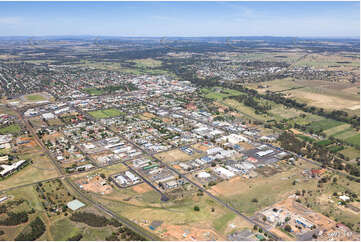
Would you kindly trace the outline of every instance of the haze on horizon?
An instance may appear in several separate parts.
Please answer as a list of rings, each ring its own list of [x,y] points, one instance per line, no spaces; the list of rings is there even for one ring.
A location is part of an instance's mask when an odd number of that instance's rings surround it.
[[[354,2],[0,2],[0,36],[29,36],[86,35],[109,36],[143,37],[164,36],[185,36],[189,37],[210,36],[288,36],[311,37],[360,37],[360,2]]]

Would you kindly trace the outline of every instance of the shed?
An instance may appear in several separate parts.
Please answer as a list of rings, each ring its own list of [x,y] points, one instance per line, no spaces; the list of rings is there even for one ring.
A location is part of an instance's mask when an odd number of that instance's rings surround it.
[[[77,200],[74,200],[70,202],[67,203],[67,205],[70,209],[74,211],[84,206],[85,206],[85,204],[76,199]]]

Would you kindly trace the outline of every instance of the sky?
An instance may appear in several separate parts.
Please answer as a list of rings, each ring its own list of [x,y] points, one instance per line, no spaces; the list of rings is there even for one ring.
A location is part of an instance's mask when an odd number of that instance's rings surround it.
[[[198,36],[286,36],[309,37],[360,37],[360,2],[354,2],[0,2],[0,36],[29,36],[74,35],[113,36],[142,36],[146,37],[179,36],[193,37]]]

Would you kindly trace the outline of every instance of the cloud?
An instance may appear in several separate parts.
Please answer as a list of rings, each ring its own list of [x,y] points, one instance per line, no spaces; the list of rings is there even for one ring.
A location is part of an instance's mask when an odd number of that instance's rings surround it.
[[[4,24],[13,25],[20,24],[22,21],[23,20],[19,17],[0,17],[0,24]]]

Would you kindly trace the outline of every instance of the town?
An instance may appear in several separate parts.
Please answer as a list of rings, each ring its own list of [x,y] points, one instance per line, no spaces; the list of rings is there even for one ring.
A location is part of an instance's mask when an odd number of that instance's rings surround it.
[[[52,35],[28,37],[18,34],[14,38],[0,34],[0,240],[15,241],[125,241],[153,240],[159,241],[360,241],[360,38],[279,37],[275,36],[209,37],[128,37],[80,35]],[[105,14],[114,17],[119,2]],[[89,10],[77,8],[79,17]],[[148,11],[140,11],[133,15],[147,15]]]

